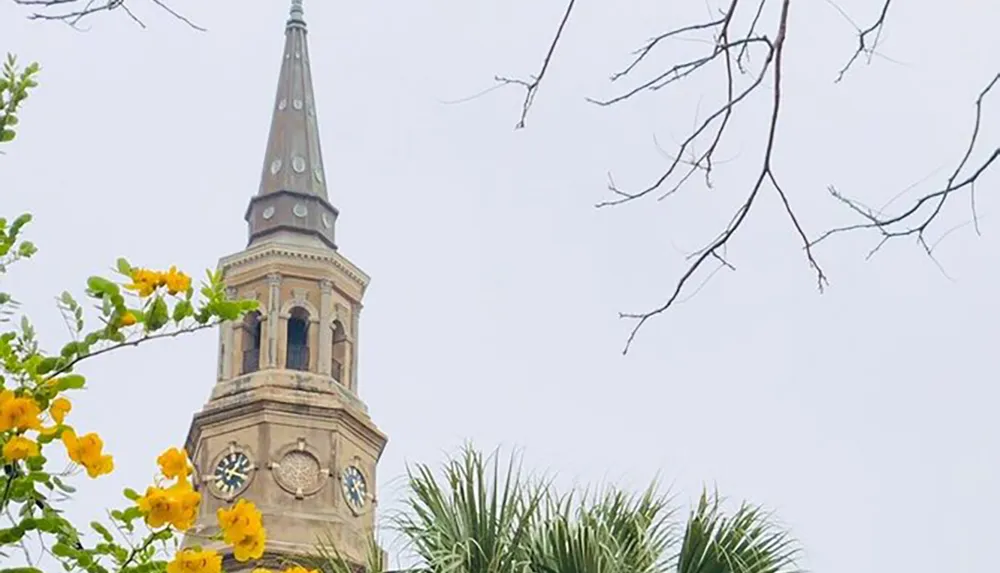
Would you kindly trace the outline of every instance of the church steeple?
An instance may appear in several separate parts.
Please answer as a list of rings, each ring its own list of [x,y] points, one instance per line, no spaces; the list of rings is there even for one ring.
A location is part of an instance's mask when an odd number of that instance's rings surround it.
[[[351,564],[364,564],[375,524],[377,464],[388,439],[374,424],[358,392],[358,355],[360,315],[369,277],[333,246],[333,226],[337,212],[328,201],[320,148],[301,0],[292,0],[280,75],[260,187],[247,209],[250,243],[245,250],[220,259],[219,268],[229,298],[259,300],[258,309],[238,321],[227,321],[220,326],[217,377],[206,405],[193,417],[186,444],[194,466],[202,503],[195,527],[186,533],[185,544],[229,550],[218,541],[217,510],[245,497],[262,511],[268,538],[265,559],[252,563],[232,562],[235,556],[225,553],[225,571],[245,573],[257,568],[279,568],[284,558],[311,553],[318,538],[330,542]]]
[[[251,201],[245,216],[249,226],[249,243],[253,244],[267,237],[295,243],[314,242],[335,249],[334,226],[338,212],[329,202],[323,162],[307,40],[307,29],[301,0],[292,0],[289,17],[286,24],[284,50],[258,193]]]

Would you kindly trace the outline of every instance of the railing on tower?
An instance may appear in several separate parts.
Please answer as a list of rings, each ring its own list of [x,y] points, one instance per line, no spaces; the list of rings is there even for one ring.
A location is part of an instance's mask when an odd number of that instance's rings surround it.
[[[304,371],[308,370],[309,364],[309,347],[306,345],[289,345],[287,349],[286,364],[287,369]]]
[[[255,372],[259,370],[260,356],[260,348],[255,348],[253,349],[245,350],[243,353],[242,368],[242,373],[245,374]]]

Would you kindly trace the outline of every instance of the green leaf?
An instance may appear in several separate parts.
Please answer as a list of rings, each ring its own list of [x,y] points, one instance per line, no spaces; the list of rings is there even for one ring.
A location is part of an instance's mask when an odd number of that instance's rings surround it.
[[[109,531],[103,525],[95,521],[91,523],[91,528],[101,535],[108,543],[113,543],[113,537]]]
[[[16,134],[14,130],[8,129],[0,130],[0,142],[4,142],[3,143],[11,141],[14,139]]]
[[[76,489],[75,487],[69,485],[64,483],[59,477],[53,475],[53,481],[56,486],[61,490],[66,493],[75,493]]]
[[[50,372],[55,368],[59,361],[59,358],[55,357],[46,357],[41,360],[38,364],[36,369],[36,373],[40,375],[46,374]]]
[[[84,388],[86,379],[85,377],[79,374],[69,374],[58,379],[55,385],[58,391],[62,391],[76,389],[80,389]]]
[[[136,501],[141,497],[139,493],[134,490],[130,488],[125,488],[124,492],[124,496],[128,499],[132,501]]]
[[[168,308],[167,304],[162,297],[157,296],[153,301],[151,306],[145,318],[145,322],[146,330],[150,332],[156,331],[164,326],[169,319]]]
[[[124,275],[131,277],[132,271],[133,270],[131,266],[125,258],[122,257],[117,259],[117,268],[118,272]]]

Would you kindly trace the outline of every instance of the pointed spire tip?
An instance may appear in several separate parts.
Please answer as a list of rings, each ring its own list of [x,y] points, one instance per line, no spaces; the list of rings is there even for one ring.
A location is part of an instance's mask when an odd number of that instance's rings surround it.
[[[290,22],[295,22],[304,23],[304,19],[303,0],[291,0],[291,5],[289,14],[290,18]]]

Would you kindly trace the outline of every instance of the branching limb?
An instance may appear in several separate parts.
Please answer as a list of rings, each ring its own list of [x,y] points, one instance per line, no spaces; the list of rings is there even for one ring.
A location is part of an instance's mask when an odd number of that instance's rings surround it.
[[[525,89],[525,95],[519,120],[514,129],[521,129],[525,126],[528,113],[529,113],[538,89],[549,67],[556,49],[561,39],[570,16],[574,9],[576,0],[569,0],[568,4],[557,29],[555,36],[551,43],[543,60],[541,68],[537,75],[532,76],[527,80],[499,76],[495,78],[499,85],[519,85]]]
[[[978,216],[975,206],[975,184],[1000,158],[1000,146],[991,150],[982,161],[970,168],[970,160],[977,148],[981,130],[984,101],[1000,82],[1000,72],[982,90],[976,100],[973,125],[968,145],[957,165],[940,188],[924,194],[913,201],[911,205],[894,215],[888,215],[865,206],[857,200],[848,197],[833,186],[829,187],[829,193],[861,218],[860,222],[827,230],[811,241],[809,245],[815,245],[833,236],[850,231],[871,230],[881,235],[880,240],[869,253],[870,258],[890,240],[903,237],[914,237],[929,256],[933,257],[933,249],[940,239],[931,244],[927,242],[926,233],[929,228],[939,217],[945,204],[953,194],[968,190],[973,223],[978,232]],[[954,230],[948,230],[944,234],[949,234]]]
[[[130,6],[126,4],[126,0],[13,0],[15,4],[31,7],[32,11],[28,19],[38,20],[59,21],[76,28],[83,19],[98,13],[119,10],[126,14],[141,27],[145,27],[144,22],[130,10]],[[169,6],[162,0],[148,0],[153,4],[190,27],[200,31],[205,30]]]
[[[634,323],[625,346],[626,353],[645,322],[690,297],[692,288],[697,292],[720,268],[733,268],[723,256],[725,248],[746,218],[763,189],[773,189],[800,241],[821,292],[828,280],[813,252],[813,247],[829,237],[847,231],[874,230],[882,235],[869,257],[890,239],[913,235],[932,259],[935,246],[957,229],[949,229],[935,241],[927,241],[925,234],[953,193],[968,190],[973,225],[978,234],[979,217],[976,211],[976,182],[1000,159],[1000,147],[989,151],[981,161],[972,158],[983,156],[978,147],[984,100],[1000,81],[1000,74],[987,84],[978,98],[971,140],[958,165],[940,188],[921,197],[895,215],[872,209],[830,187],[830,194],[862,220],[858,223],[826,231],[813,240],[794,210],[789,192],[782,184],[772,156],[776,143],[781,93],[782,57],[787,32],[789,0],[721,0],[725,7],[703,21],[674,27],[645,41],[633,54],[625,66],[610,76],[612,84],[638,77],[658,53],[667,51],[674,41],[710,38],[711,48],[700,56],[687,60],[670,62],[616,95],[605,100],[590,99],[595,105],[610,106],[670,87],[697,74],[719,73],[726,80],[722,103],[696,123],[687,137],[679,141],[677,151],[665,152],[653,141],[667,160],[665,168],[647,185],[634,189],[619,188],[612,173],[608,175],[611,197],[596,204],[599,208],[622,205],[654,195],[660,201],[680,191],[697,174],[703,174],[706,187],[711,190],[713,169],[721,163],[715,158],[735,113],[749,113],[744,104],[752,95],[771,84],[773,92],[766,142],[757,176],[727,225],[708,244],[687,257],[687,266],[664,303],[648,312],[620,314]],[[870,26],[860,27],[832,0],[826,0],[857,30],[857,46],[834,80],[839,83],[859,59],[871,60],[883,34],[892,0],[874,3],[877,12]],[[574,6],[571,1],[543,61],[541,73],[529,81],[498,78],[499,82],[522,85],[527,91],[518,126],[522,126]],[[695,276],[710,259],[720,264],[701,282]],[[762,52],[761,64],[751,65],[752,56]],[[703,152],[695,152],[706,142]]]

